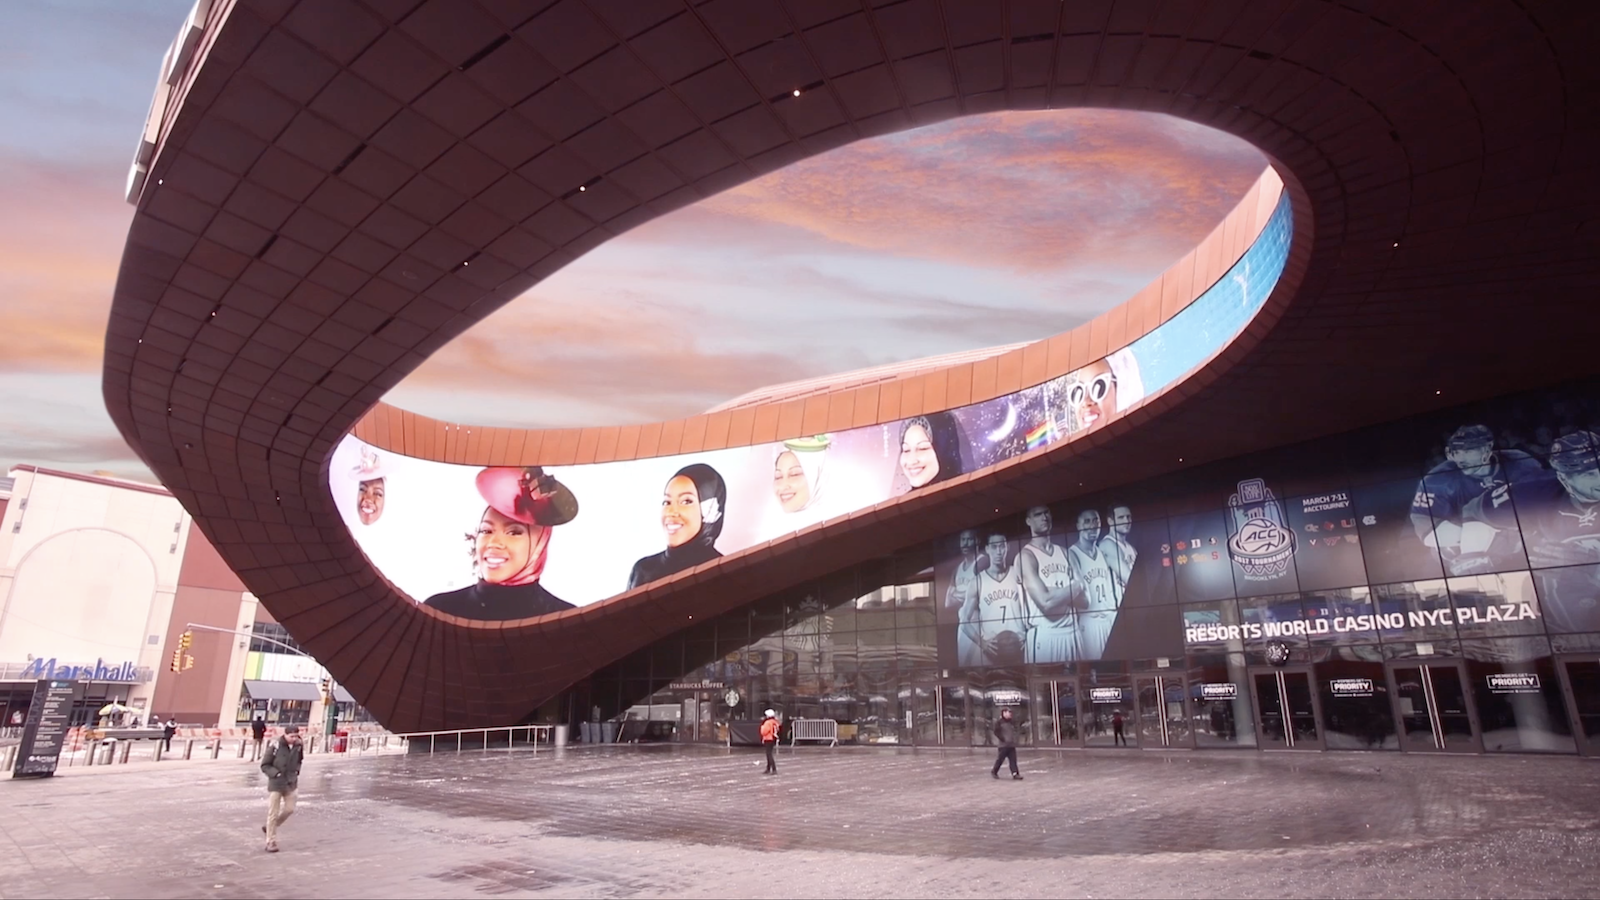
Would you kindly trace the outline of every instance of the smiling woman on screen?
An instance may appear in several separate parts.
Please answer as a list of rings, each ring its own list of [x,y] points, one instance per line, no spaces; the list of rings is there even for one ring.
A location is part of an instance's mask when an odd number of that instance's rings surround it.
[[[727,503],[727,491],[722,476],[710,466],[697,463],[682,467],[665,485],[660,508],[660,519],[667,546],[662,552],[639,559],[629,574],[629,590],[722,556],[714,545],[722,530]]]
[[[477,474],[476,487],[487,504],[475,534],[467,534],[476,582],[465,588],[432,596],[423,604],[444,613],[477,620],[515,620],[573,608],[573,604],[558,599],[538,583],[546,562],[551,528],[570,521],[577,516],[578,503],[571,491],[539,467],[488,467]]]

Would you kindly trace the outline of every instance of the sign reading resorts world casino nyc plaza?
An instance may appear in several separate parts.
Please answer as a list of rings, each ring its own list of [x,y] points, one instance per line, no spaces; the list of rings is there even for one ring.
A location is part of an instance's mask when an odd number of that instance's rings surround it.
[[[1428,627],[1536,620],[1540,617],[1536,605],[1526,602],[1489,604],[1482,608],[1468,606],[1401,612],[1349,615],[1321,615],[1278,621],[1225,624],[1207,623],[1185,627],[1185,644],[1347,633],[1395,632]]]

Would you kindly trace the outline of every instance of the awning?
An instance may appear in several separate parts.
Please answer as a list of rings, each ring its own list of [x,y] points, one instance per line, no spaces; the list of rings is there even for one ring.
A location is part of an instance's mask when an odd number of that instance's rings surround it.
[[[303,682],[266,681],[247,680],[243,683],[245,690],[253,700],[318,701],[321,695],[320,687],[317,683]]]
[[[337,702],[346,703],[356,703],[355,698],[345,689],[341,686],[335,685],[335,694]]]

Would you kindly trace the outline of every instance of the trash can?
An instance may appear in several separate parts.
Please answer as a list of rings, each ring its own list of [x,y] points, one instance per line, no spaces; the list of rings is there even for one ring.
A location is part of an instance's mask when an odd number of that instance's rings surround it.
[[[593,742],[592,730],[591,723],[587,721],[580,722],[580,742],[587,744]]]
[[[601,723],[602,733],[601,742],[606,743],[615,743],[617,735],[617,723],[613,721],[609,721]]]
[[[334,745],[334,752],[339,753],[343,753],[347,752],[349,735],[349,731],[341,729],[336,731]]]
[[[567,746],[568,740],[568,725],[564,724],[557,724],[552,728],[553,738],[553,745],[558,748]]]

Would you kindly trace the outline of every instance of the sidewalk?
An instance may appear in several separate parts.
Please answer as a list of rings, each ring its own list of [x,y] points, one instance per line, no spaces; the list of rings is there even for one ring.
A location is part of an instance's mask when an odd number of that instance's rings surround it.
[[[171,741],[171,750],[161,750],[159,760],[155,757],[163,742],[156,740],[79,743],[76,749],[64,749],[58,758],[57,775],[65,775],[81,771],[93,771],[145,765],[164,765],[221,762],[227,760],[249,762],[256,752],[249,738],[177,737]],[[366,756],[404,754],[403,741],[394,735],[373,734],[370,741],[364,742],[351,737],[344,754],[325,754],[319,741],[314,756],[331,755]],[[0,744],[0,761],[11,759],[4,744]],[[6,767],[0,777],[9,777],[11,767]],[[96,753],[94,765],[89,764],[90,753]],[[220,743],[214,758],[211,747]],[[113,762],[106,762],[108,748]],[[128,755],[127,763],[122,761],[125,751]]]
[[[1139,751],[1023,752],[1024,782],[989,779],[990,753],[960,750],[840,751],[811,747],[780,756],[778,777],[762,778],[760,752],[669,746],[611,746],[357,758],[314,757],[301,778],[300,810],[283,829],[280,855],[261,852],[264,778],[245,765],[192,766],[176,781],[159,765],[120,771],[124,777],[0,782],[0,897],[728,897],[1325,897],[1590,896],[1595,891],[1594,862],[1600,853],[1600,762],[1582,759],[1369,754],[1148,753]]]

